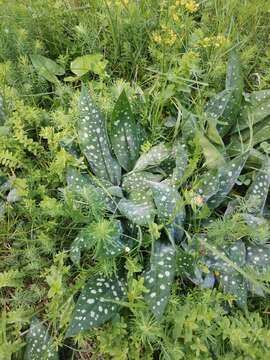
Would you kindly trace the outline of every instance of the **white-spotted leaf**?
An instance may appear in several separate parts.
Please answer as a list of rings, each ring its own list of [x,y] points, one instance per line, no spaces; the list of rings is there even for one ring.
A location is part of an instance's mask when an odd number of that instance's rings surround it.
[[[128,193],[135,192],[133,191],[144,193],[148,190],[149,190],[149,181],[154,182],[159,182],[162,180],[162,176],[159,174],[153,174],[149,172],[145,171],[140,171],[142,172],[137,171],[139,172],[132,172],[125,175],[124,174],[122,185],[123,190],[127,192]]]
[[[26,348],[23,359],[26,360],[58,360],[59,358],[57,352],[53,346],[53,342],[45,326],[37,318],[33,318],[31,322],[30,328],[26,338]]]
[[[270,115],[270,89],[265,90],[255,91],[250,94],[245,94],[246,102],[243,109],[240,113],[240,117],[233,131],[234,132],[248,128],[250,124],[254,125],[258,123],[265,118]]]
[[[172,154],[175,160],[175,167],[172,174],[170,182],[173,185],[179,186],[183,177],[188,164],[188,154],[186,145],[182,143],[182,142],[178,140],[173,146],[172,150]]]
[[[267,245],[249,245],[247,248],[247,257],[246,262],[247,260],[247,265],[259,272],[265,272],[270,269],[270,248],[269,244],[265,244]]]
[[[262,168],[258,172],[252,184],[249,188],[246,194],[245,199],[247,206],[249,206],[249,212],[256,214],[262,214],[264,209],[265,203],[268,195],[270,184],[270,160],[266,160]]]
[[[219,206],[232,189],[244,166],[250,152],[245,152],[247,153],[242,154],[236,158],[230,161],[224,166],[218,169],[218,175],[217,173],[218,178],[219,188],[217,192],[208,200],[208,206],[211,208],[215,208]]]
[[[131,222],[142,226],[146,226],[154,221],[155,214],[155,210],[153,202],[147,193],[144,195],[139,192],[134,192],[130,194],[130,199],[122,198],[118,204],[118,208],[121,214],[131,221]]]
[[[138,129],[135,122],[134,116],[131,110],[129,102],[126,94],[124,90],[123,90],[118,99],[115,105],[112,115],[111,141],[112,147],[120,165],[127,171],[131,171],[135,163],[139,156],[140,145]]]
[[[105,125],[105,120],[89,95],[86,87],[82,86],[81,95],[79,99],[79,105],[80,119],[78,122],[78,128],[79,142],[82,150],[88,161],[93,172],[100,178],[108,180],[115,185],[119,185],[121,177],[121,169],[118,163],[111,153],[110,146]]]
[[[101,325],[112,318],[119,310],[119,306],[118,302],[122,300],[126,293],[125,285],[124,281],[114,274],[111,278],[107,278],[102,275],[98,275],[89,280],[83,289],[76,304],[71,322],[65,336],[70,337],[82,332]]]
[[[109,182],[110,187],[106,188],[103,184],[102,180],[100,179],[91,178],[88,174],[82,174],[76,169],[72,167],[68,167],[66,171],[66,177],[68,186],[71,190],[80,194],[83,194],[87,196],[88,191],[95,194],[96,198],[103,203],[105,207],[108,211],[112,212],[116,211],[117,203],[114,196],[115,189]],[[108,186],[107,182],[104,183]],[[113,193],[111,193],[110,190],[111,189]]]
[[[154,250],[151,256],[149,270],[144,274],[145,282],[145,286],[148,292],[145,296],[146,302],[147,302],[156,318],[160,318],[164,311],[166,307],[170,295],[171,287],[175,274],[175,263],[176,259],[175,252],[175,248],[170,244],[166,244],[160,241],[156,241],[154,245]]]
[[[134,171],[140,171],[153,167],[157,166],[163,162],[165,160],[170,157],[171,152],[168,146],[163,143],[154,146],[147,152],[142,154],[138,160],[137,161],[134,167]]]

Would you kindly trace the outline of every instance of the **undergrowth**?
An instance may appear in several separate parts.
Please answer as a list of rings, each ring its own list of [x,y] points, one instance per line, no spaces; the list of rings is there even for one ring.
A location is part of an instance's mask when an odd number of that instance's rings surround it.
[[[198,2],[191,0],[170,1],[144,0],[139,1],[61,0],[53,1],[27,0],[23,2],[0,0],[0,272],[0,359],[132,359],[267,359],[270,354],[269,305],[269,262],[260,255],[259,248],[266,256],[269,251],[269,197],[267,185],[261,186],[260,176],[269,175],[270,134],[268,109],[270,102],[270,89],[269,17],[269,1],[210,0]],[[121,190],[130,202],[139,199],[131,196],[127,185],[115,183],[114,189],[101,181],[83,147],[79,130],[82,114],[79,105],[82,83],[106,119],[106,128],[111,137],[114,131],[115,111],[119,98],[125,94],[138,132],[138,145],[132,166],[162,144],[169,150],[163,161],[141,170],[155,176],[150,178],[154,215],[154,221],[139,224],[125,209],[118,208]],[[125,281],[125,297],[114,300],[118,310],[106,321],[73,334],[68,334],[84,285],[97,277],[109,279],[120,272]],[[151,298],[152,291],[146,277],[161,269],[154,261],[155,245],[163,242],[174,250],[175,273],[168,283],[166,305],[158,315]],[[228,77],[228,63],[233,52],[237,54],[241,77],[233,93],[233,99],[239,98],[239,104],[233,107],[234,117],[225,112],[216,114],[219,104],[216,95],[220,92],[230,100],[231,92]],[[170,185],[181,199],[168,217],[158,201],[154,183]],[[67,178],[67,171],[70,167],[83,176],[98,179],[91,187],[83,186],[76,192]],[[229,185],[231,170],[225,167],[246,156],[231,186],[222,195],[220,177]],[[117,257],[111,254],[120,219],[123,227],[124,241],[117,243],[120,249]],[[81,248],[79,260],[74,250],[74,241],[86,234],[91,246]],[[45,334],[40,345],[41,354],[32,352],[36,328]],[[120,162],[123,178],[134,168]],[[111,213],[106,202],[108,194],[117,206]],[[121,141],[120,136],[109,150],[119,158],[116,147]],[[185,216],[176,221],[176,215],[185,208]],[[237,287],[226,287],[226,279],[236,283]],[[232,256],[234,245],[239,251],[239,259]],[[245,297],[238,291],[243,285],[246,291]],[[138,190],[148,192],[150,184]]]

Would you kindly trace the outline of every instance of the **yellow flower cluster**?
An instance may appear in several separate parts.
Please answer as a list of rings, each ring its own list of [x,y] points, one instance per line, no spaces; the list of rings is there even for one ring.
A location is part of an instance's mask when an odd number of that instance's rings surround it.
[[[206,48],[207,47],[211,46],[220,47],[224,45],[227,45],[229,42],[228,38],[222,35],[216,35],[218,36],[205,37],[205,38],[201,40],[201,45]]]
[[[185,8],[188,12],[192,13],[196,12],[199,8],[199,4],[196,1],[192,0],[177,0],[175,4],[177,6],[181,5],[185,7]]]
[[[165,44],[171,46],[176,42],[177,38],[177,34],[171,29],[164,25],[161,25],[162,31],[160,32],[154,32],[152,36],[153,41],[157,43],[158,44]]]

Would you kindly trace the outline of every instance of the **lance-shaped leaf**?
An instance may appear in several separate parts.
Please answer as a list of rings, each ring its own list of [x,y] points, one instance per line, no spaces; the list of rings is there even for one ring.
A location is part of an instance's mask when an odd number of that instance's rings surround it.
[[[114,197],[114,190],[111,194],[110,189],[114,189],[109,182],[109,185],[112,187],[105,188],[101,180],[97,181],[95,178],[91,178],[88,174],[82,174],[76,169],[72,167],[68,167],[66,171],[66,175],[67,183],[70,189],[80,194],[85,194],[85,192],[89,191],[95,194],[97,198],[103,203],[108,211],[115,212],[117,205],[117,203]],[[98,187],[98,184],[102,185],[102,187]],[[108,186],[108,182],[104,184]]]
[[[95,223],[90,224],[90,225],[82,230],[72,243],[70,250],[70,255],[71,259],[74,263],[79,264],[82,251],[92,249],[90,248],[95,248],[95,257],[104,256],[113,257],[118,255],[127,250],[129,251],[133,244],[129,240],[124,238],[122,226],[120,220],[102,220],[102,221]]]
[[[185,142],[187,142],[195,137],[195,135],[197,128],[197,120],[195,115],[186,109],[182,107],[181,106],[182,116],[182,122],[181,127],[182,133],[182,137]]]
[[[221,247],[220,252],[222,256],[216,255],[210,255],[206,256],[206,263],[210,269],[217,272],[217,276],[222,287],[224,291],[233,295],[234,295],[239,306],[243,308],[246,306],[247,298],[247,284],[245,280],[241,274],[231,265],[231,262],[235,264],[237,267],[241,267],[245,264],[246,260],[246,249],[244,244],[242,241],[238,241],[231,245],[226,245]],[[228,262],[223,258],[224,256],[229,259],[230,262]]]
[[[251,245],[247,247],[247,253],[246,264],[250,267],[259,272],[266,272],[270,267],[270,244],[265,244],[267,245]]]
[[[233,131],[234,132],[245,129],[251,126],[256,124],[265,118],[270,115],[270,89],[265,90],[255,91],[250,94],[245,94],[246,102],[243,109],[240,113],[240,117]]]
[[[26,360],[58,360],[59,358],[57,353],[53,345],[53,341],[44,325],[37,318],[33,318],[31,322],[30,328],[26,338],[26,344],[27,342],[26,348],[23,359]]]
[[[250,152],[247,152],[228,162],[225,166],[218,169],[219,188],[215,195],[212,196],[208,201],[208,206],[211,208],[215,208],[220,205],[226,196],[232,189],[244,166]]]
[[[118,99],[116,103],[112,114],[112,118],[111,139],[112,147],[120,165],[127,171],[131,171],[135,163],[139,156],[140,145],[139,138],[138,130],[130,106],[127,96],[124,90],[123,90]]]
[[[89,95],[86,87],[84,85],[82,88],[79,104],[80,119],[78,122],[78,128],[79,142],[83,152],[85,155],[95,175],[110,182],[115,185],[119,185],[121,177],[121,169],[117,161],[113,157],[110,150],[110,146],[105,125],[105,120]]]
[[[120,301],[125,297],[126,293],[124,281],[114,274],[111,278],[106,278],[102,275],[99,275],[89,280],[83,289],[76,304],[71,322],[65,336],[70,337],[82,332],[101,325],[112,318],[119,310],[120,307],[118,303]]]
[[[64,68],[58,64],[54,61],[41,55],[39,55],[35,54],[30,56],[32,64],[40,75],[50,82],[54,83],[58,83],[58,79],[57,79],[56,75],[63,75],[65,72]]]
[[[262,214],[264,209],[265,203],[268,195],[270,184],[270,160],[266,160],[264,165],[259,171],[256,176],[252,184],[249,188],[245,197],[246,202],[249,207],[249,212],[256,214]]]
[[[152,147],[148,152],[142,154],[138,160],[137,161],[134,167],[134,171],[141,171],[146,169],[149,168],[157,166],[161,163],[166,159],[170,157],[170,152],[171,154],[169,147],[163,143],[161,143],[157,145]]]
[[[153,202],[151,198],[147,193],[143,194],[140,192],[134,192],[130,194],[129,199],[122,198],[118,204],[118,208],[122,215],[124,216],[133,223],[143,226],[147,226],[154,221],[155,214],[155,210]]]
[[[185,251],[181,249],[179,249],[177,256],[177,269],[178,269],[180,274],[187,275],[193,274],[195,262],[194,256],[187,251],[188,250]]]
[[[165,223],[169,222],[171,223],[175,218],[178,213],[183,211],[183,203],[180,195],[178,191],[174,188],[165,183],[159,183],[149,182],[152,191],[155,204],[157,208],[157,213],[159,218],[161,222]]]
[[[181,181],[187,167],[188,161],[188,154],[186,146],[186,144],[183,144],[179,139],[174,145],[172,150],[172,154],[175,159],[175,167],[172,174],[170,181],[172,185],[177,185],[178,187],[181,183]]]
[[[67,138],[65,138],[59,141],[60,144],[65,150],[76,158],[79,159],[81,155],[80,153],[80,149],[78,145],[74,143],[73,139]]]
[[[228,62],[226,80],[226,89],[215,96],[210,101],[207,105],[205,110],[206,116],[209,116],[218,121],[217,128],[221,136],[225,135],[235,123],[240,110],[241,102],[242,98],[243,84],[243,80],[240,61],[239,54],[235,51],[231,51]]]
[[[194,193],[196,198],[197,194],[198,195],[202,198],[203,202],[207,202],[210,198],[218,192],[219,188],[219,179],[218,175],[216,171],[208,171],[196,180],[196,183],[192,186],[192,190]]]
[[[175,263],[176,259],[175,252],[175,248],[170,244],[166,244],[160,241],[156,241],[154,245],[154,250],[151,256],[149,270],[145,274],[145,287],[150,291],[146,294],[145,298],[152,311],[156,318],[160,318],[164,311],[166,307],[170,295],[171,285],[173,281],[175,274]]]
[[[133,172],[126,174],[123,178],[122,186],[123,190],[127,192],[128,193],[135,192],[133,191],[144,193],[148,190],[149,190],[149,181],[156,182],[158,182],[162,180],[162,175],[158,174],[153,174],[149,172],[145,171],[140,171],[142,172],[137,171],[139,172]]]
[[[225,160],[223,156],[220,152],[203,134],[197,132],[197,136],[203,152],[205,159],[205,163],[209,170],[210,169],[215,169],[221,166],[225,166]]]

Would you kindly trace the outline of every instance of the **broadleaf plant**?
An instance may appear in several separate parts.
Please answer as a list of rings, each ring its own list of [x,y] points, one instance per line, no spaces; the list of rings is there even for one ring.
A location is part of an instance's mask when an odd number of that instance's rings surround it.
[[[171,286],[176,273],[186,276],[197,285],[206,288],[213,287],[216,281],[220,284],[224,291],[234,295],[239,306],[246,307],[248,291],[255,287],[263,293],[263,288],[244,270],[246,266],[251,268],[260,256],[252,257],[247,244],[241,240],[220,248],[211,247],[211,239],[203,242],[203,247],[209,242],[204,254],[195,255],[190,252],[185,232],[187,215],[185,199],[182,195],[190,185],[185,177],[188,161],[189,148],[185,138],[177,137],[172,145],[164,142],[153,146],[147,151],[140,154],[139,126],[133,113],[126,94],[122,92],[113,109],[110,130],[110,142],[105,119],[89,95],[87,87],[83,85],[79,100],[78,141],[82,151],[89,164],[90,171],[80,171],[71,166],[67,166],[67,181],[69,190],[87,199],[87,191],[94,193],[104,205],[108,219],[95,221],[82,228],[71,245],[70,256],[73,262],[78,265],[81,261],[81,252],[94,252],[94,258],[117,258],[133,248],[142,241],[135,238],[142,230],[152,232],[152,248],[148,268],[143,272],[144,284],[146,289],[145,300],[154,316],[159,319],[165,311],[169,299]],[[120,276],[115,274],[111,276],[100,274],[89,279],[76,304],[72,320],[66,335],[68,337],[101,325],[120,311],[126,294],[124,271]],[[250,153],[248,149],[233,158],[229,158],[225,153],[216,157],[216,162],[205,172],[195,178],[192,188],[198,206],[206,205],[210,212],[228,203],[227,196],[231,194],[240,174],[244,168]],[[239,110],[239,104],[242,98],[242,84],[239,60],[236,55],[231,55],[226,80],[226,102],[220,94],[208,107],[206,113],[215,114],[216,119],[226,120],[226,126],[217,126],[221,137],[231,129]],[[269,164],[267,160],[245,197],[248,202],[255,189],[263,183],[263,195],[261,190],[259,204],[255,213],[243,212],[242,216],[261,216],[269,187]],[[177,264],[176,259],[177,252],[183,260]],[[211,140],[207,140],[208,149],[212,149]],[[224,109],[219,108],[219,101],[224,105]],[[211,156],[207,153],[206,166]],[[257,244],[256,249],[256,254],[261,253]],[[204,133],[197,127],[197,134]],[[153,228],[161,229],[157,232],[153,233]],[[222,110],[222,115],[215,111]]]

